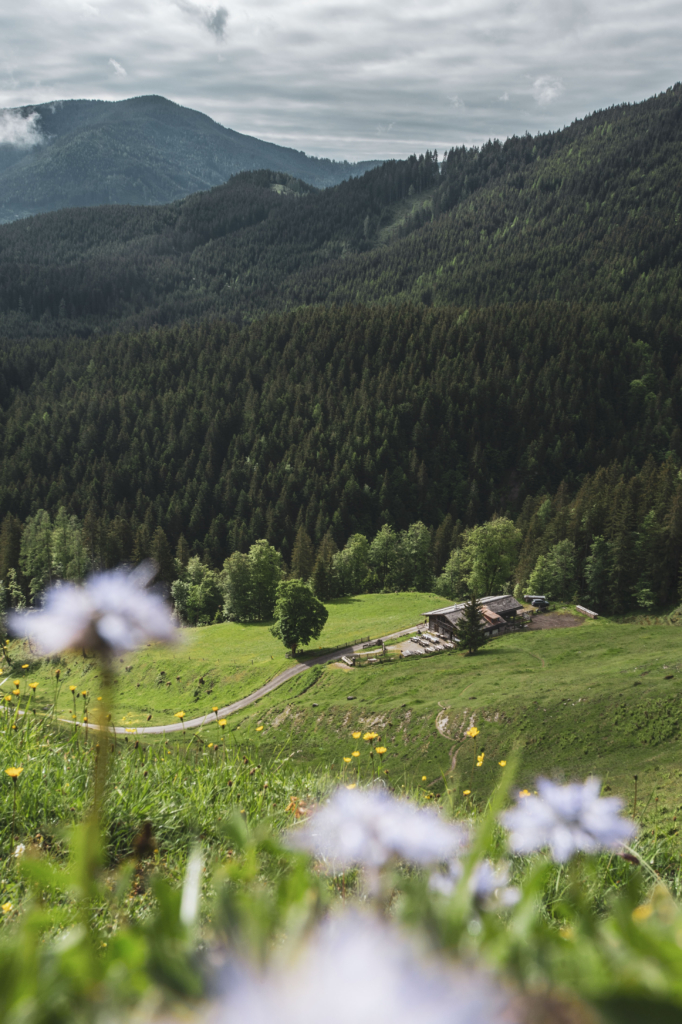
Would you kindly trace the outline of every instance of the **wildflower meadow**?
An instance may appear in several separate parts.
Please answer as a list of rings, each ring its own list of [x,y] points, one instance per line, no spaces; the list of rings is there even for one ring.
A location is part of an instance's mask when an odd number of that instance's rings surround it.
[[[221,717],[200,733],[183,725],[171,738],[110,730],[117,695],[109,680],[112,658],[145,643],[175,644],[178,634],[169,609],[148,587],[149,574],[120,570],[48,592],[40,609],[13,618],[9,625],[47,655],[85,646],[98,657],[101,697],[70,723],[61,721],[20,682],[0,721],[0,1017],[13,1022],[180,1020],[200,1015],[216,1021],[288,1024],[327,1021],[517,1024],[682,1021],[682,876],[677,836],[655,830],[595,777],[562,783],[541,777],[521,788],[517,751],[495,761],[495,783],[485,801],[471,802],[454,775],[435,793],[385,772],[386,742],[378,730],[348,728],[347,757],[325,771],[300,765],[285,751],[264,751],[240,742]],[[465,743],[473,777],[487,769],[485,723],[469,728]],[[361,775],[352,768],[361,755],[373,768]]]

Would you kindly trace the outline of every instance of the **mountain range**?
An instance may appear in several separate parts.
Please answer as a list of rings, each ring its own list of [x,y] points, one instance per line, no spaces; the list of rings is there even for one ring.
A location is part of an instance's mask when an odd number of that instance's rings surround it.
[[[304,153],[247,136],[220,125],[206,115],[157,96],[143,96],[122,101],[74,100],[53,102],[0,111],[0,222],[67,207],[89,207],[107,204],[159,205],[217,186],[244,170],[267,169],[293,175],[319,188],[328,187],[377,165],[377,160],[355,164],[311,157]]]
[[[22,522],[41,509],[80,516],[94,546],[111,542],[110,560],[144,557],[155,531],[162,530],[172,548],[181,541],[214,565],[264,536],[289,556],[302,526],[317,546],[330,533],[339,548],[357,531],[371,537],[386,523],[402,530],[419,520],[446,537],[445,554],[464,528],[505,513],[534,524],[526,558],[528,572],[551,545],[573,538],[584,566],[594,543],[613,543],[612,607],[646,599],[668,600],[677,583],[682,535],[682,214],[678,185],[682,171],[682,86],[640,103],[599,111],[559,131],[390,161],[323,191],[283,171],[243,171],[222,185],[165,205],[62,209],[0,226],[0,511],[17,552]],[[579,523],[571,502],[583,493]],[[645,580],[643,565],[660,567]]]
[[[0,226],[0,328],[6,336],[121,330],[218,315],[240,322],[268,311],[324,303],[409,301],[466,306],[552,300],[625,304],[635,301],[677,303],[682,281],[682,224],[678,184],[682,170],[682,89],[679,85],[645,102],[602,110],[557,132],[490,142],[479,149],[463,147],[385,163],[324,191],[275,171],[241,172],[222,185],[165,206],[113,206],[63,210]]]

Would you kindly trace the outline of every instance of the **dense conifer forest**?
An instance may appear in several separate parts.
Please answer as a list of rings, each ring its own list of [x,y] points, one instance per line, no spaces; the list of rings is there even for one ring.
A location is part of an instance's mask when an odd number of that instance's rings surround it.
[[[677,300],[682,242],[678,184],[682,170],[682,88],[677,86],[646,102],[601,111],[558,132],[492,142],[479,149],[452,148],[441,160],[433,153],[387,164],[321,192],[283,175],[257,171],[238,175],[225,185],[164,207],[115,207],[59,211],[0,227],[0,325],[4,335],[87,333],[116,326],[130,329],[219,314],[241,321],[271,310],[308,304],[410,299],[430,304],[476,305],[551,299],[659,305]]]
[[[590,595],[605,608],[652,607],[676,599],[680,558],[679,466],[682,459],[681,229],[678,190],[682,134],[682,89],[678,86],[645,103],[605,110],[556,133],[396,161],[323,192],[268,171],[239,175],[225,186],[161,208],[126,207],[63,211],[0,227],[0,427],[2,434],[0,481],[0,577],[12,570],[27,593],[19,556],[22,526],[39,512],[74,516],[82,526],[87,564],[109,564],[153,554],[171,564],[175,551],[216,568],[263,537],[280,552],[288,567],[305,534],[312,567],[323,546],[328,560],[356,534],[372,540],[386,525],[399,533],[420,522],[429,533],[428,573],[452,597],[464,579],[454,559],[468,530],[497,516],[515,520],[521,536],[510,582],[523,587],[531,580],[563,596]]]

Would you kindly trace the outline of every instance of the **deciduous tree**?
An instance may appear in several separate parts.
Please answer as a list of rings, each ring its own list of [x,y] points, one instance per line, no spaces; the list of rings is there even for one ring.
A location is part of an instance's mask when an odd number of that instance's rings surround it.
[[[315,596],[310,586],[300,579],[295,578],[280,583],[277,590],[277,600],[275,606],[275,623],[271,628],[272,634],[283,642],[295,657],[299,646],[308,644],[311,640],[319,637],[328,617],[328,610]]]

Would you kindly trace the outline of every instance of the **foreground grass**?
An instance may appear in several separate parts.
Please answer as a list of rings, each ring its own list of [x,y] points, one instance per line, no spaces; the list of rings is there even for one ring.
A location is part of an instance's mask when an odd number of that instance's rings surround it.
[[[105,864],[114,866],[141,854],[169,880],[179,883],[191,845],[201,842],[212,857],[227,856],[230,845],[224,826],[236,814],[247,823],[268,823],[276,832],[292,822],[291,797],[312,804],[330,791],[330,777],[276,758],[268,763],[255,763],[237,747],[226,747],[217,734],[214,743],[194,735],[184,743],[145,745],[133,739],[110,744],[109,778],[102,816]],[[60,730],[30,715],[14,729],[4,727],[0,736],[0,860],[5,862],[0,888],[0,903],[19,909],[25,890],[19,858],[12,856],[19,843],[25,845],[27,858],[45,852],[60,861],[68,854],[71,831],[87,818],[93,805],[94,759],[98,748],[81,733]],[[152,897],[151,891],[144,889],[135,894],[133,910],[143,913]],[[23,768],[16,785],[16,811],[14,784],[4,771],[12,765]]]
[[[220,948],[234,966],[251,962],[254,970],[274,952],[293,948],[335,904],[354,905],[359,895],[365,916],[370,905],[356,870],[332,879],[282,844],[282,833],[338,783],[338,773],[317,773],[284,757],[251,757],[214,728],[214,739],[196,734],[180,743],[147,745],[132,737],[113,748],[100,832],[91,819],[93,764],[98,749],[81,733],[58,729],[31,713],[0,730],[0,764],[24,768],[16,783],[0,774],[0,974],[0,1018],[34,1024],[143,1019],[183,1019],[211,1009],[195,1001],[210,994],[212,954]],[[539,857],[512,859],[512,875],[523,896],[511,916],[474,903],[466,885],[446,900],[430,891],[425,873],[392,864],[383,881],[385,896],[393,896],[391,914],[442,955],[493,969],[513,993],[554,990],[556,997],[540,1015],[534,1002],[519,1020],[526,1024],[555,1019],[587,1024],[597,1021],[676,1020],[682,998],[678,967],[682,915],[673,900],[682,888],[678,836],[658,836],[645,814],[633,861],[609,854],[574,860],[568,869]],[[444,813],[467,819],[480,836],[472,843],[472,858],[506,856],[504,833],[495,820],[514,778],[509,767],[489,808],[460,805],[447,790],[434,798]],[[430,795],[413,789],[409,795],[423,803]],[[595,1019],[591,1006],[606,1014]]]
[[[175,648],[149,646],[117,663],[115,723],[129,727],[173,722],[177,711],[184,711],[188,718],[210,712],[213,706],[221,707],[247,695],[291,664],[281,643],[271,635],[268,624],[227,623],[182,631],[182,643]],[[50,711],[56,698],[57,715],[70,718],[75,713],[79,720],[92,711],[100,691],[95,660],[89,657],[71,655],[60,659],[37,659],[22,640],[10,645],[11,666],[4,664],[2,694],[11,694],[16,678],[22,691],[22,707],[29,698],[29,683],[39,683],[32,706],[42,712]],[[364,638],[385,635],[421,622],[421,613],[442,599],[430,594],[407,593],[367,595],[328,602],[329,619],[315,647],[301,653],[301,658]],[[58,684],[55,679],[56,668],[62,673]],[[68,688],[76,686],[75,700]]]

